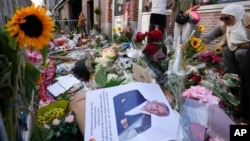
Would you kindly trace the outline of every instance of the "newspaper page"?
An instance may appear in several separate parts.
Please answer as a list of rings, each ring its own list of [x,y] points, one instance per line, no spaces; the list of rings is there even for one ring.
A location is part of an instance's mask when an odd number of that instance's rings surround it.
[[[86,109],[85,132],[85,141],[150,141],[154,140],[157,141],[180,140],[184,137],[183,136],[180,126],[180,120],[175,111],[172,110],[171,107],[158,84],[136,82],[128,84],[113,87],[94,90],[86,93]]]

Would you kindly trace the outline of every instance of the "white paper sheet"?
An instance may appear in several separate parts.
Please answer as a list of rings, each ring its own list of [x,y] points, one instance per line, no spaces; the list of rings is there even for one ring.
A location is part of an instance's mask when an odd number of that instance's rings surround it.
[[[48,91],[53,95],[56,97],[61,94],[68,90],[75,84],[80,83],[80,80],[79,80],[71,74],[65,76],[63,76],[60,78],[59,78],[57,82],[47,87]]]

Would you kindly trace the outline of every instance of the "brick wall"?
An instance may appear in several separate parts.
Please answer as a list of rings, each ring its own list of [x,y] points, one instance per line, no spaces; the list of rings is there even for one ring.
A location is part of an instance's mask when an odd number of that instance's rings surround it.
[[[104,22],[107,23],[112,23],[112,9],[111,8],[112,4],[112,0],[104,0],[106,1],[105,6],[106,7],[105,16],[104,14],[105,18]]]
[[[139,0],[131,0],[131,6],[130,4],[131,8],[130,6],[131,10],[131,21],[138,21],[138,14]]]
[[[200,13],[201,19],[199,23],[200,24],[204,25],[204,26],[206,30],[202,33],[201,32],[201,37],[204,33],[205,34],[212,30],[215,26],[219,25],[220,19],[219,21],[220,16],[220,12],[208,12],[204,13]],[[168,35],[172,35],[173,37],[173,28],[172,28],[168,26],[167,27],[167,33]],[[214,45],[220,41],[220,38],[217,38],[217,39],[210,43],[209,46],[213,46]],[[193,29],[197,28],[197,26],[192,26],[192,30]],[[246,12],[250,12],[250,10],[246,10]],[[169,15],[168,18],[169,20]]]

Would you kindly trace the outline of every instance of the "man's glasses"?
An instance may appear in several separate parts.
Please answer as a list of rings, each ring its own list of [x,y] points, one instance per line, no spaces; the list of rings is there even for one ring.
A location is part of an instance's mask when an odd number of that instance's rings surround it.
[[[227,16],[223,17],[218,18],[222,21],[229,21],[231,16]]]

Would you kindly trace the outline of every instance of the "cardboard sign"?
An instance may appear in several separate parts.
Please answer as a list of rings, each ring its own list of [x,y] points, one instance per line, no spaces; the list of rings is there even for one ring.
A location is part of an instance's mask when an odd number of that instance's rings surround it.
[[[133,73],[134,79],[140,82],[151,83],[153,80],[149,72],[146,71],[149,69],[146,69],[134,63],[133,64]]]

